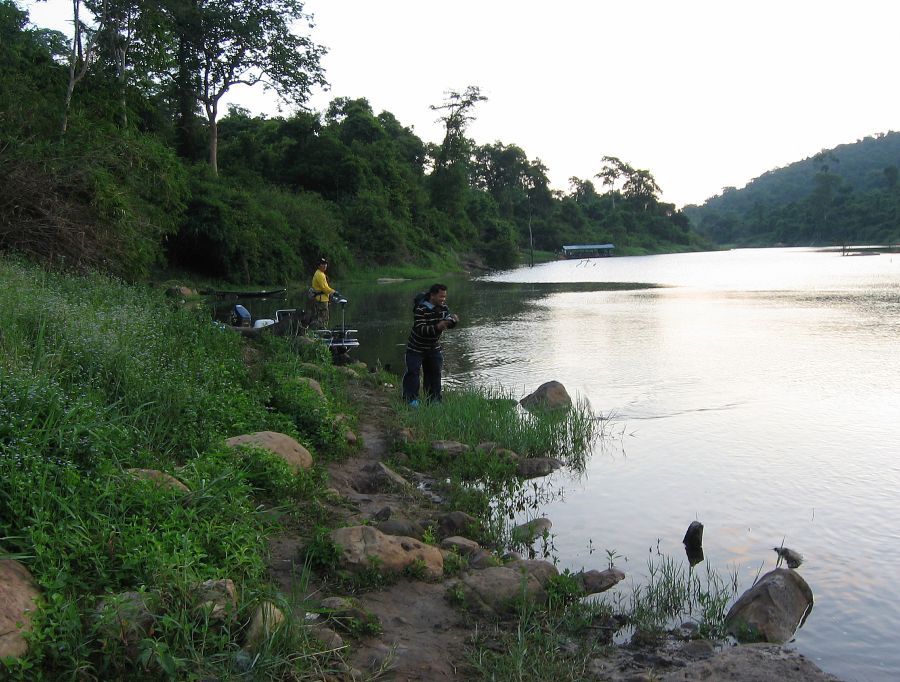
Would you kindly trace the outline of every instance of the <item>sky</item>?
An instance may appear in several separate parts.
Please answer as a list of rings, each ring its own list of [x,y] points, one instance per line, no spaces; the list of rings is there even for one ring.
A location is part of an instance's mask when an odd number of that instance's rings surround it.
[[[307,0],[305,7],[314,17],[315,28],[299,27],[329,51],[322,61],[331,90],[315,92],[307,106],[323,112],[333,97],[367,98],[376,113],[387,109],[426,142],[440,142],[442,129],[429,105],[441,104],[446,92],[476,85],[489,100],[478,104],[467,134],[478,144],[515,144],[546,166],[553,189],[569,190],[569,177],[591,179],[602,167],[602,156],[616,156],[634,167],[650,170],[662,190],[662,199],[680,206],[701,202],[729,186],[741,187],[762,173],[866,136],[900,129],[900,94],[895,71],[900,61],[900,4],[891,0],[556,0],[549,2],[522,0]],[[70,23],[71,2],[19,0],[37,25],[65,30]],[[271,94],[243,87],[227,99],[257,114],[279,115],[278,104]]]

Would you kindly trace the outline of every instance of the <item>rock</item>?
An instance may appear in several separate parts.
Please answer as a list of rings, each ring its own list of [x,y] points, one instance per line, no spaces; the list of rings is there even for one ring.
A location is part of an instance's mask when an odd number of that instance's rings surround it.
[[[461,535],[465,536],[470,535],[477,535],[480,528],[479,522],[473,517],[461,511],[454,511],[442,515],[430,522],[426,522],[424,525],[434,527],[437,537],[441,539],[452,536]]]
[[[320,396],[324,398],[324,392],[322,388],[320,383],[316,380],[312,378],[308,377],[296,377],[292,380],[298,384],[307,386]]]
[[[533,458],[520,459],[517,463],[516,468],[516,474],[520,477],[528,479],[546,476],[562,466],[562,462],[553,458],[537,457]]]
[[[542,410],[553,410],[567,408],[571,407],[572,401],[564,386],[559,381],[551,381],[543,384],[537,388],[534,392],[523,398],[519,401],[523,408],[529,411]]]
[[[401,476],[381,462],[376,461],[367,465],[360,470],[360,475],[355,479],[353,487],[360,493],[366,494],[387,491],[397,488],[407,488],[411,485]]]
[[[558,576],[558,571],[552,563],[544,560],[529,560],[523,559],[506,564],[506,567],[523,572],[537,579],[544,588],[552,577]]]
[[[471,446],[455,441],[433,441],[431,445],[432,450],[439,453],[452,456],[456,456],[464,454],[471,450]]]
[[[328,597],[321,600],[320,604],[322,608],[326,609],[332,612],[336,615],[346,615],[348,611],[356,609],[351,600],[343,597]]]
[[[196,586],[196,596],[200,609],[205,612],[211,621],[223,622],[233,616],[237,609],[237,597],[235,583],[230,579],[219,579],[217,580],[207,580]]]
[[[324,626],[316,625],[310,627],[310,633],[322,644],[330,650],[336,650],[344,647],[344,643],[342,637],[332,629]]]
[[[489,442],[484,442],[479,444],[475,447],[475,451],[480,454],[491,454],[495,450],[499,449],[499,443],[491,441]]]
[[[503,448],[498,448],[493,451],[493,456],[499,459],[515,463],[520,460],[520,456],[514,451],[509,449]]]
[[[487,616],[514,613],[522,598],[540,604],[546,602],[547,594],[545,588],[547,577],[558,574],[551,563],[538,561],[530,562],[520,561],[506,566],[489,567],[479,571],[466,574],[457,585],[465,605],[474,612]]]
[[[743,642],[753,642],[760,641],[780,644],[789,641],[813,607],[813,593],[805,581],[794,569],[774,569],[765,575],[739,598],[728,612],[725,623],[727,631]]]
[[[15,559],[0,560],[0,658],[11,657],[17,658],[25,655],[29,647],[24,635],[31,632],[31,615],[35,612],[40,592],[32,576],[26,567]]]
[[[700,521],[693,521],[689,526],[683,538],[683,543],[688,550],[702,548],[702,543],[704,526]]]
[[[314,363],[306,362],[299,363],[300,370],[305,374],[317,378],[323,378],[325,375],[325,368]],[[335,421],[337,421],[337,417],[335,417]]]
[[[174,477],[161,471],[150,469],[130,468],[125,471],[136,478],[149,481],[156,483],[158,487],[173,489],[185,493],[190,492],[190,488]]]
[[[770,644],[750,644],[728,648],[709,658],[688,663],[687,665],[656,678],[666,682],[692,682],[698,680],[748,682],[770,682],[775,679],[781,682],[838,682],[838,678],[823,672],[815,665],[797,652]]]
[[[390,506],[385,506],[373,514],[371,518],[373,521],[380,522],[384,522],[390,519],[392,515],[393,511]]]
[[[178,298],[190,298],[197,297],[198,295],[197,291],[187,286],[176,285],[168,288],[166,293],[169,297]]]
[[[468,557],[468,564],[471,569],[481,569],[496,566],[501,562],[491,553],[483,549],[480,549],[476,552]]]
[[[625,578],[625,574],[620,570],[612,567],[602,571],[593,570],[578,572],[574,577],[582,587],[585,594],[587,595],[599,593],[609,590]]]
[[[547,517],[540,517],[514,527],[511,531],[511,538],[514,542],[522,544],[531,544],[537,538],[541,537],[551,529],[552,523]]]
[[[357,526],[332,530],[331,540],[340,550],[340,565],[351,572],[362,572],[371,568],[373,557],[379,569],[387,573],[399,573],[409,566],[421,561],[425,576],[436,579],[443,576],[443,558],[438,548],[427,545],[413,538],[387,535],[370,526]]]
[[[401,428],[395,432],[393,439],[396,444],[406,444],[415,440],[414,435],[411,429],[407,428]]]
[[[284,621],[284,616],[280,609],[271,602],[266,601],[257,605],[251,617],[251,621],[246,634],[244,648],[255,653],[260,647],[281,625]]]
[[[455,551],[461,556],[470,556],[475,554],[482,549],[480,545],[476,542],[461,536],[452,536],[443,539],[440,544],[441,549]]]
[[[151,634],[155,621],[153,610],[155,599],[152,595],[141,592],[131,591],[105,597],[99,601],[95,610],[95,616],[99,622],[98,630],[105,638],[122,642],[128,647],[132,647]]]
[[[263,431],[237,436],[226,440],[226,445],[233,448],[245,445],[260,447],[268,450],[284,460],[295,472],[311,468],[313,464],[312,456],[307,449],[290,436],[272,431]]]
[[[393,518],[376,524],[375,527],[381,532],[387,535],[410,537],[420,540],[424,539],[425,531],[422,525],[415,521],[397,518]]]

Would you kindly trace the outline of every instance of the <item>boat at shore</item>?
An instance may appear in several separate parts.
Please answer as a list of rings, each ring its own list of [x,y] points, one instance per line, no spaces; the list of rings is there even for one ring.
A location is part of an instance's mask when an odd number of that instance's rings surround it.
[[[241,291],[221,290],[214,290],[212,289],[200,291],[201,295],[211,296],[221,298],[270,298],[285,295],[287,290],[286,288],[280,288],[277,289]]]

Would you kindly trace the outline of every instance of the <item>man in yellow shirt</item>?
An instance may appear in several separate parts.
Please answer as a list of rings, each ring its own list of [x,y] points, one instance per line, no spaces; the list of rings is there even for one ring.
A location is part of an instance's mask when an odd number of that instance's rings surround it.
[[[327,328],[329,321],[329,312],[328,305],[331,294],[335,293],[335,290],[329,286],[326,276],[326,272],[329,264],[325,258],[321,258],[318,263],[317,268],[312,278],[311,288],[317,293],[314,300],[315,312],[315,319],[316,323],[319,328]]]

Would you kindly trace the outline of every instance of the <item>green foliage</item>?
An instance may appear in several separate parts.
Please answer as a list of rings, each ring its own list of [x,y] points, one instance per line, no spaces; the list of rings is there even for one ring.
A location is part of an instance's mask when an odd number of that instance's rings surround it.
[[[279,283],[307,278],[317,257],[325,253],[337,265],[350,259],[339,238],[340,222],[334,207],[314,194],[293,194],[258,183],[254,185],[216,177],[203,168],[198,166],[192,180],[191,199],[186,212],[186,221],[171,244],[170,255],[177,262],[212,277],[243,283],[266,282]]]
[[[248,600],[265,581],[265,535],[272,530],[272,515],[261,513],[261,503],[294,510],[308,520],[322,517],[314,500],[323,494],[325,479],[321,469],[295,474],[276,456],[263,451],[237,452],[222,446],[223,437],[270,428],[282,419],[266,407],[267,393],[250,380],[241,359],[241,338],[218,329],[208,318],[172,305],[157,291],[132,287],[102,276],[72,277],[50,274],[18,261],[0,261],[0,313],[5,321],[0,343],[0,531],[4,552],[24,560],[46,596],[36,617],[28,656],[3,670],[14,679],[62,679],[89,673],[99,679],[154,678],[171,671],[223,678],[241,668],[235,653],[242,637],[238,626],[210,627],[192,605],[193,588],[202,580],[227,576],[237,583]],[[127,591],[157,595],[154,632],[127,652],[122,642],[101,633],[103,618],[95,614],[98,598]],[[308,664],[290,658],[301,642],[294,639],[275,642],[258,661],[275,679],[312,663],[317,655],[310,645]],[[137,478],[125,470],[133,467],[158,469],[174,476],[189,488],[187,493]]]
[[[724,188],[720,195],[710,198],[700,207],[685,207],[695,228],[719,244],[760,246],[767,245],[891,244],[900,241],[898,218],[900,208],[900,194],[897,190],[897,168],[900,164],[900,133],[888,132],[820,152],[814,156],[768,172],[752,181],[743,189]]]

